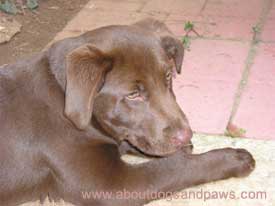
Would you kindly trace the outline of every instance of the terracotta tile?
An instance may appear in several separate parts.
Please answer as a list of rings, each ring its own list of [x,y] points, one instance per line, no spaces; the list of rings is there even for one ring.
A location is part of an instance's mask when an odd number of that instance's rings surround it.
[[[201,14],[208,15],[222,16],[233,17],[254,18],[258,18],[259,17],[262,10],[263,5],[265,2],[261,0],[209,0],[205,8]]]
[[[141,9],[144,3],[141,1],[125,1],[127,0],[121,1],[112,1],[100,0],[96,0],[94,1],[90,1],[85,7],[89,9],[103,10],[106,11],[136,11]]]
[[[174,3],[169,5],[170,13],[173,14],[185,14],[192,15],[199,14],[201,10],[204,5],[205,0],[175,0]]]
[[[184,26],[185,22],[190,21],[194,23],[195,28],[198,33],[204,37],[221,38],[227,39],[248,40],[252,39],[253,34],[252,32],[252,28],[257,20],[252,18],[248,19],[244,18],[229,17],[213,16],[207,16],[199,15],[193,16],[189,15],[177,14],[175,15],[170,15],[166,21],[167,24],[172,31],[178,36],[182,36],[186,33],[184,30]],[[193,33],[191,33],[192,36],[197,36]]]
[[[82,34],[84,32],[76,31],[68,31],[64,30],[62,31],[57,34],[52,42],[53,42],[67,38],[72,37],[78,36]]]
[[[89,9],[86,9],[81,11],[78,16],[75,17],[65,28],[65,30],[78,31],[86,31],[94,29],[102,26],[113,25],[119,25],[130,24],[142,19],[146,18],[151,17],[161,20],[164,20],[166,17],[166,15],[161,13],[157,13],[151,12],[152,13],[135,12],[127,11],[129,12],[109,11],[105,11]],[[89,21],[83,21],[83,19],[89,19]]]
[[[178,13],[174,13],[170,14],[166,21],[170,29],[178,36],[183,36],[185,33],[184,29],[184,25],[186,21],[190,21],[194,23],[196,30],[200,34],[205,37],[216,38],[230,39],[241,40],[251,40],[253,36],[252,27],[256,25],[261,11],[263,2],[259,0],[243,0],[245,1],[232,0],[228,1],[224,0],[219,1],[215,0],[209,0],[205,6],[203,10],[198,13],[191,14],[187,14],[184,12]],[[251,6],[247,6],[248,2]]]
[[[261,38],[264,41],[275,41],[275,5],[273,5],[273,7],[270,12],[267,20],[265,23],[263,30],[263,32]]]
[[[275,139],[275,72],[275,44],[262,44],[259,49],[258,54],[252,67],[248,82],[243,94],[241,100],[238,110],[233,122],[240,127],[246,130],[246,136],[251,137],[263,139]]]
[[[248,49],[248,44],[245,43],[213,40],[195,40],[191,42],[191,51],[186,53],[184,62],[182,75],[177,77],[174,84],[175,92],[180,105],[187,116],[193,129],[198,132],[217,133],[224,133],[231,111],[236,90],[237,90]]]
[[[170,1],[164,0],[149,0],[145,5],[143,9],[143,11],[154,11],[165,12],[173,14],[179,13],[190,14],[198,14],[203,6],[204,2],[204,0],[168,0]]]
[[[267,20],[265,25],[263,31],[261,38],[264,41],[275,41],[275,18],[273,19],[269,19]]]

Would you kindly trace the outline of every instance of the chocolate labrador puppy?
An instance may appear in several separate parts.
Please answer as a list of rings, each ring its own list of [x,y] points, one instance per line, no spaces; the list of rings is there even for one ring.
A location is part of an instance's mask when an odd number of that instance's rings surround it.
[[[184,113],[176,102],[172,87],[172,78],[175,73],[180,73],[184,52],[181,42],[175,38],[163,23],[150,18],[132,25],[103,27],[86,33],[78,37],[65,39],[54,44],[48,50],[28,59],[14,64],[2,66],[0,72],[0,206],[13,206],[40,198],[42,202],[46,195],[53,199],[61,198],[78,206],[119,206],[139,206],[160,196],[147,195],[142,198],[116,198],[117,191],[126,191],[137,194],[145,191],[149,194],[160,192],[169,193],[198,184],[234,177],[246,176],[254,169],[255,163],[250,153],[242,149],[220,149],[193,156],[190,151],[185,149],[190,143],[192,132]],[[122,161],[120,151],[125,151],[129,149],[150,156],[158,157],[147,163],[130,165]],[[110,192],[111,196],[98,198],[94,196],[85,199],[82,192]]]

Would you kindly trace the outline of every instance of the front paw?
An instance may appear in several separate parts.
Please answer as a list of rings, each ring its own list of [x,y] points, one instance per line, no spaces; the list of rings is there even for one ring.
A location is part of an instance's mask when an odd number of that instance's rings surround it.
[[[253,157],[247,150],[243,149],[236,149],[228,148],[226,149],[225,150],[225,159],[228,164],[228,171],[230,172],[230,176],[237,177],[243,177],[247,176],[254,170],[255,166],[255,161]]]

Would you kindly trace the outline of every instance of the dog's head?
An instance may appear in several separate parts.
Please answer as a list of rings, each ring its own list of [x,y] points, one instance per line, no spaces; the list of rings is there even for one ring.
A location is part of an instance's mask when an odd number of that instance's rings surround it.
[[[87,34],[85,38],[90,42],[72,51],[67,57],[67,62],[66,77],[67,75],[65,115],[70,118],[79,129],[85,129],[91,122],[92,117],[102,129],[119,142],[127,140],[130,144],[146,154],[162,156],[175,152],[178,149],[189,143],[192,136],[192,132],[185,116],[176,101],[172,88],[172,78],[176,73],[180,74],[184,49],[180,41],[173,37],[162,23],[152,20],[149,20],[129,26],[115,26],[103,28]]]

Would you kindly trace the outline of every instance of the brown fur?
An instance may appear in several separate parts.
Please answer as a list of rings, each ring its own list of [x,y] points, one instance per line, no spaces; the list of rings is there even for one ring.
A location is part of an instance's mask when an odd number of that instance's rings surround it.
[[[247,175],[253,170],[255,163],[251,155],[245,150],[228,148],[195,155],[183,148],[190,143],[192,131],[184,114],[176,102],[173,92],[171,76],[175,72],[180,73],[184,50],[181,44],[161,22],[150,19],[128,26],[110,26],[88,32],[78,37],[66,39],[56,43],[49,49],[31,58],[11,65],[0,67],[0,205],[13,206],[48,195],[53,199],[60,198],[80,206],[89,205],[118,205],[122,206],[141,205],[153,199],[83,199],[80,192],[91,191],[119,191],[125,189],[129,191],[170,192],[210,181]],[[135,152],[160,157],[150,162],[135,166],[124,163],[120,158],[120,151],[126,152],[130,150]]]

